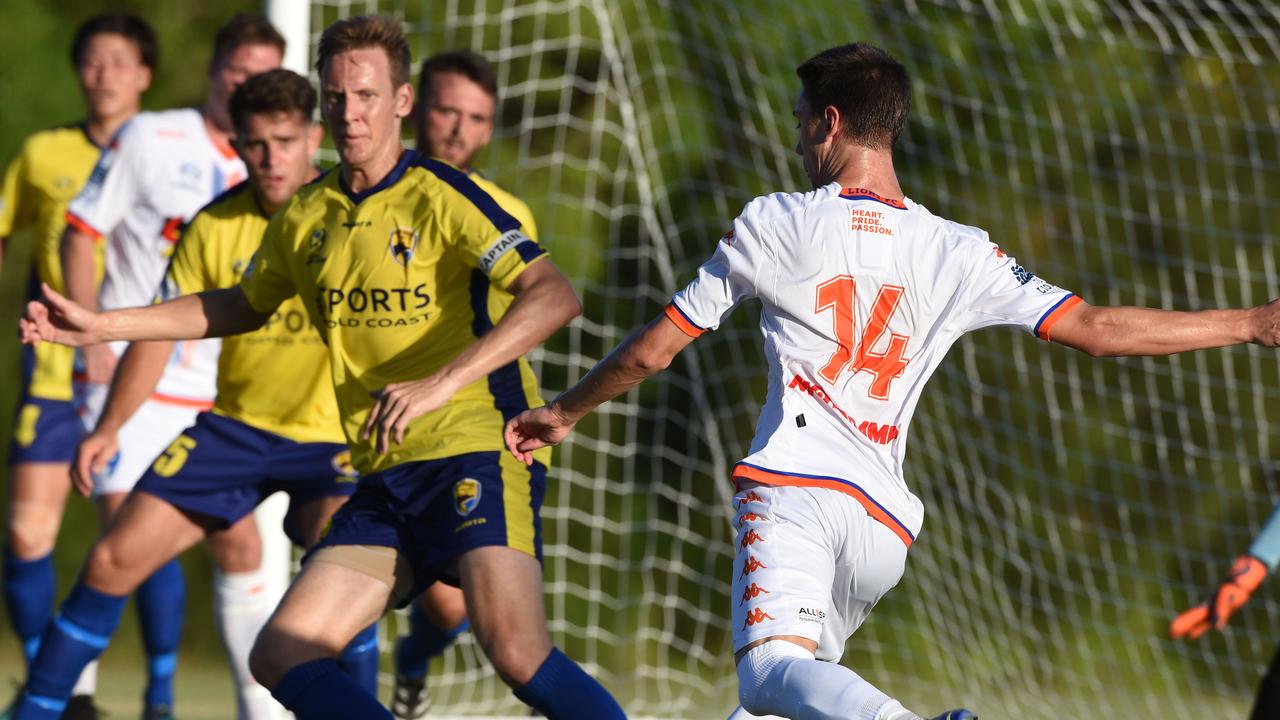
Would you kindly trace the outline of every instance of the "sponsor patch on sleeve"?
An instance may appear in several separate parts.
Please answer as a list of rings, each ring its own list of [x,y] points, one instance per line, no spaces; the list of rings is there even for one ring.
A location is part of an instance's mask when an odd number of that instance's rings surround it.
[[[500,258],[511,250],[526,242],[533,242],[519,229],[513,229],[504,233],[495,240],[478,258],[478,266],[481,271],[488,274]]]

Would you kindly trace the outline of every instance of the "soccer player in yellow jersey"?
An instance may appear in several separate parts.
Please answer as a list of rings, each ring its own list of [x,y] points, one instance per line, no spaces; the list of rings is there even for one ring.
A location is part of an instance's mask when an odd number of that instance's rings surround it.
[[[439,158],[468,173],[469,178],[495,199],[502,208],[519,220],[526,235],[536,243],[538,239],[532,214],[524,203],[478,172],[472,165],[475,155],[487,145],[492,137],[498,93],[497,78],[488,62],[477,53],[462,50],[437,53],[421,63],[418,81],[418,103],[414,113],[417,129],[417,148],[423,154]],[[391,709],[397,720],[415,720],[425,716],[429,706],[425,684],[430,659],[444,652],[468,626],[464,599],[459,588],[437,581],[428,587],[412,604],[409,633],[397,642],[394,655],[395,677]]]
[[[58,626],[45,637],[46,645],[69,652],[41,652],[33,666],[28,695],[55,707],[80,664],[102,649],[68,636],[64,628],[97,599],[110,605],[97,622],[117,619],[125,597],[153,571],[208,534],[223,532],[251,512],[260,500],[280,489],[293,500],[286,530],[302,546],[314,545],[331,514],[355,489],[356,473],[350,467],[331,379],[327,351],[299,296],[286,299],[259,330],[227,339],[221,347],[215,405],[175,439],[133,488],[114,523],[92,548],[79,583],[63,607]],[[251,179],[228,190],[196,214],[177,245],[162,288],[165,297],[235,286],[259,245],[271,214],[317,173],[310,162],[323,133],[311,120],[317,98],[307,79],[287,70],[273,70],[250,78],[231,98],[231,115],[237,129],[237,146]],[[166,367],[173,342],[133,343],[122,358],[105,417],[127,417],[151,395]],[[235,667],[247,680],[239,699],[239,717],[260,720],[282,715],[268,693],[248,678],[248,655],[257,632],[273,608],[272,597],[260,592],[268,606],[239,608],[259,615],[257,624],[227,639]],[[263,584],[254,572],[240,574],[242,584]],[[99,427],[95,432],[112,436],[120,429],[118,424]],[[110,637],[101,624],[89,634]]]
[[[0,197],[0,241],[23,232],[31,238],[35,277],[62,292],[63,288],[58,241],[63,229],[66,206],[87,180],[102,151],[116,133],[139,110],[141,97],[149,85],[158,50],[152,29],[135,15],[103,14],[86,21],[76,31],[71,54],[88,114],[80,123],[31,134],[5,172]],[[52,552],[70,487],[68,468],[83,427],[71,404],[73,349],[48,344],[28,350],[24,355],[23,386],[10,453],[9,497],[4,564],[4,589],[11,625],[20,641],[28,664],[33,659],[40,637],[51,619],[55,594]],[[86,693],[71,709],[70,715],[77,717],[91,706]],[[91,694],[91,673],[81,690]]]
[[[46,289],[46,304],[32,303],[22,324],[24,341],[78,344],[115,339],[164,339],[233,334],[261,326],[286,298],[299,293],[329,347],[334,383],[353,462],[363,477],[259,637],[250,660],[255,675],[297,718],[391,718],[388,712],[340,671],[335,658],[352,638],[392,606],[405,604],[436,578],[461,584],[478,643],[518,698],[552,718],[621,719],[623,712],[607,691],[551,644],[542,603],[539,513],[548,454],[526,466],[502,451],[502,424],[524,408],[541,404],[531,370],[522,356],[581,311],[572,287],[515,219],[463,173],[446,163],[403,150],[399,137],[401,121],[412,109],[408,46],[397,19],[365,16],[338,21],[323,33],[318,50],[322,108],[342,161],[339,169],[303,189],[274,217],[244,281],[236,288],[186,296],[160,305],[96,314]]]

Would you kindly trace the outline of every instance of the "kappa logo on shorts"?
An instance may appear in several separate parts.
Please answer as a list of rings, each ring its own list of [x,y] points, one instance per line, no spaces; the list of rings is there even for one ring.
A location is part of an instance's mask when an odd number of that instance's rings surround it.
[[[736,501],[739,507],[752,502],[764,502],[764,499],[759,494],[754,491],[751,491],[742,497],[737,499]]]
[[[339,482],[355,482],[359,475],[352,463],[350,450],[343,450],[334,455],[331,461],[332,468],[340,475],[335,479]]]
[[[757,513],[751,512],[740,514],[737,519],[737,524],[740,526],[745,523],[751,521],[756,521],[763,522],[767,520],[767,518]]]
[[[765,542],[763,537],[753,529],[749,529],[743,536],[739,547],[745,549],[748,545],[752,545],[758,542]]]
[[[740,606],[748,600],[753,599],[762,594],[772,594],[768,590],[761,587],[757,584],[753,582],[750,586],[745,589],[739,604]]]
[[[815,608],[800,608],[797,612],[799,620],[818,623],[820,624],[825,623],[826,613],[822,610]]]
[[[775,618],[760,608],[756,608],[747,613],[746,620],[742,629],[745,630],[747,627],[768,621],[773,621]]]
[[[759,569],[768,567],[759,561],[753,556],[749,556],[744,563],[739,579],[743,578]]]
[[[469,478],[465,478],[455,483],[453,491],[456,512],[464,517],[470,514],[479,504],[482,490],[479,481]]]

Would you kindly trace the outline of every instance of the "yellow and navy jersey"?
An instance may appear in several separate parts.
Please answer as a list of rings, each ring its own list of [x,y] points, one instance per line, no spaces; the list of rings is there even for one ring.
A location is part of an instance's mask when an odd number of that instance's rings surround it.
[[[0,193],[0,239],[29,234],[31,241],[31,254],[35,276],[60,292],[65,292],[60,262],[60,238],[65,225],[65,209],[85,183],[103,150],[90,139],[82,123],[38,132],[27,138],[17,155],[6,168]],[[35,350],[35,364],[28,391],[33,396],[53,400],[70,400],[74,349],[42,342]],[[102,261],[99,255],[98,272],[100,278]]]
[[[262,329],[224,338],[218,360],[217,393],[212,411],[298,442],[344,442],[329,368],[328,353],[300,298],[295,295],[282,301]],[[261,241],[269,222],[248,182],[243,182],[219,196],[197,213],[183,232],[165,276],[161,296],[167,298],[237,285]]]
[[[502,429],[506,419],[527,408],[542,404],[534,375],[523,357],[458,391],[447,404],[410,422],[403,442],[381,455],[359,434],[374,400],[371,393],[393,383],[419,379],[436,372],[491,329],[511,300],[510,285],[529,266],[547,254],[523,229],[520,222],[463,172],[441,161],[407,151],[387,178],[362,193],[352,192],[336,171],[301,189],[273,219],[241,287],[257,312],[269,312],[295,292],[305,298],[314,321],[328,345],[338,402],[355,466],[362,474],[413,461],[434,459],[472,452],[503,451]],[[538,459],[548,464],[549,452]]]

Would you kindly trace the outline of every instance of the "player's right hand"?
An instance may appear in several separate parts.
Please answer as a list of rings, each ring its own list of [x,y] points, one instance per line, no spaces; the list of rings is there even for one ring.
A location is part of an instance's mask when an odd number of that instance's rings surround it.
[[[89,497],[93,489],[93,475],[104,471],[118,450],[118,436],[115,431],[99,428],[83,439],[77,448],[71,470],[73,488],[83,496]]]
[[[1209,600],[1180,614],[1170,625],[1170,636],[1175,639],[1196,639],[1212,627],[1221,630],[1225,627],[1231,615],[1246,603],[1252,593],[1267,576],[1268,570],[1266,564],[1248,554],[1237,559],[1231,571],[1214,594]]]
[[[25,316],[19,320],[20,337],[23,343],[33,345],[43,342],[51,342],[74,347],[93,345],[101,341],[100,333],[96,331],[101,322],[100,314],[88,310],[58,293],[46,284],[42,283],[43,300],[28,302]]]
[[[534,460],[533,452],[540,448],[558,444],[570,433],[576,424],[563,417],[552,402],[552,404],[524,411],[509,421],[504,428],[504,441],[509,451],[519,460],[530,466]]]
[[[1280,347],[1280,298],[1252,309],[1252,342],[1269,347]]]

